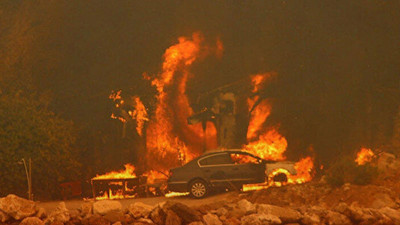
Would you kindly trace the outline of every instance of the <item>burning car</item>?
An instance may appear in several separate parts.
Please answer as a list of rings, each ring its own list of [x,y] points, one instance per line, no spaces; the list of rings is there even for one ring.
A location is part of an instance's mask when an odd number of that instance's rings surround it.
[[[201,156],[194,159],[181,167],[175,168],[170,170],[170,175],[168,179],[168,190],[176,192],[188,192],[193,198],[201,198],[207,195],[210,190],[218,187],[231,188],[240,190],[244,184],[254,184],[266,182],[270,173],[278,168],[283,169],[294,175],[296,171],[292,162],[283,162],[267,161],[251,154],[240,150],[225,150],[223,151],[215,151],[206,153]],[[278,173],[271,179],[276,179],[280,181],[287,181],[287,175],[283,173]]]

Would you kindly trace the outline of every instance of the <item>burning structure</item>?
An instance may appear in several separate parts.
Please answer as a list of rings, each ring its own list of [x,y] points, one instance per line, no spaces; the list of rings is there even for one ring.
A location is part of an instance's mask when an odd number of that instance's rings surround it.
[[[278,75],[272,72],[252,75],[243,79],[200,95],[195,104],[199,111],[195,113],[186,94],[186,85],[191,76],[190,68],[193,63],[211,54],[220,57],[223,51],[223,44],[219,39],[214,46],[206,46],[201,33],[194,33],[191,38],[180,37],[177,44],[171,46],[165,51],[161,73],[154,75],[143,74],[144,76],[156,90],[154,110],[150,112],[138,96],[133,96],[126,99],[121,97],[121,90],[112,93],[109,98],[114,101],[117,111],[110,116],[119,120],[124,124],[124,137],[127,122],[134,122],[136,132],[145,144],[145,151],[139,162],[141,168],[159,178],[166,178],[168,169],[184,164],[209,149],[219,149],[240,148],[264,159],[277,161],[286,159],[284,154],[287,147],[287,141],[278,131],[279,125],[266,127],[265,123],[271,112],[271,105],[268,99],[268,90],[267,85]],[[311,180],[312,176],[313,161],[311,157],[307,157],[296,163],[297,175],[294,176],[279,168],[273,171],[272,176],[281,173],[288,175],[288,183],[301,183]],[[94,178],[95,182],[102,179]]]

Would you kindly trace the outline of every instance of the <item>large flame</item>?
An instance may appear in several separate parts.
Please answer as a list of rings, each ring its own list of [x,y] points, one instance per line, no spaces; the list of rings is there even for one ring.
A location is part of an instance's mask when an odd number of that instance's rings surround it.
[[[256,94],[264,87],[266,82],[270,77],[274,75],[273,73],[265,73],[263,74],[258,74],[251,76],[252,87],[252,92],[254,95],[247,99],[249,109],[250,113],[250,118],[248,130],[247,135],[248,144],[244,146],[244,149],[264,159],[269,160],[284,160],[285,158],[284,153],[287,147],[287,141],[277,130],[275,126],[264,131],[264,124],[271,112],[271,107],[267,99],[261,100],[260,101],[260,97]]]
[[[355,162],[359,165],[363,165],[367,163],[368,162],[372,161],[372,160],[375,156],[374,152],[370,149],[366,148],[361,148],[361,149],[357,154],[357,158],[356,156]]]
[[[188,125],[187,119],[193,112],[186,94],[186,84],[190,74],[188,69],[202,54],[203,44],[203,39],[199,33],[194,33],[191,39],[184,37],[179,38],[178,43],[168,48],[164,54],[164,61],[162,65],[162,71],[156,78],[152,80],[152,85],[156,87],[158,92],[157,97],[158,102],[156,108],[154,117],[149,123],[147,131],[147,148],[148,154],[147,158],[153,160],[149,163],[151,168],[162,169],[174,167],[178,166],[190,160],[201,153],[204,147],[204,133],[201,124]]]

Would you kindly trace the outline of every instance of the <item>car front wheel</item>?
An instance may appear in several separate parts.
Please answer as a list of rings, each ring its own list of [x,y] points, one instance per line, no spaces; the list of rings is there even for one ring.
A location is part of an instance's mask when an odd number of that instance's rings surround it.
[[[190,195],[195,198],[203,198],[208,192],[208,187],[205,181],[201,180],[196,180],[192,182],[191,181],[190,188]]]

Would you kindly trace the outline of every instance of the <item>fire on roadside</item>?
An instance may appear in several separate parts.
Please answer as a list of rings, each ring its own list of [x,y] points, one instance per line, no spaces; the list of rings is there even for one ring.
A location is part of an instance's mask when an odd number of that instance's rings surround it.
[[[372,161],[372,160],[375,156],[374,152],[371,149],[367,148],[361,148],[361,149],[357,154],[357,158],[356,156],[355,162],[359,165],[363,165],[367,163]]]

